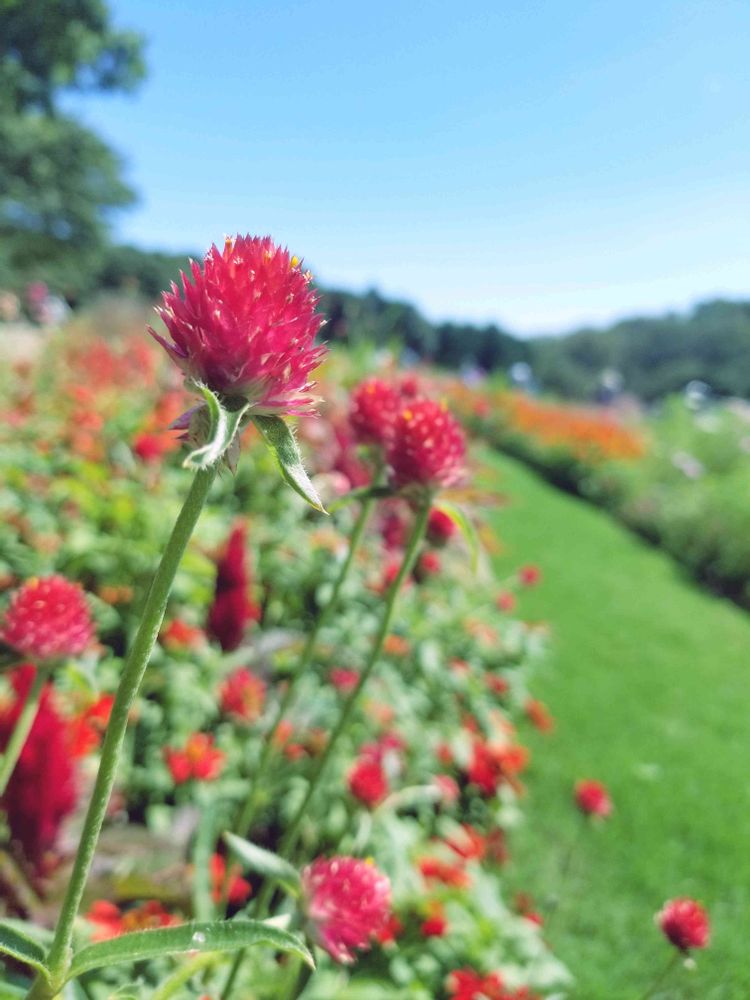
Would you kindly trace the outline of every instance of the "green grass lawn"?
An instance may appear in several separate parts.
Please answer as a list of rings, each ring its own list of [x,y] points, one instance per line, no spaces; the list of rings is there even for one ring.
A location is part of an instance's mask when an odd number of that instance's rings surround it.
[[[553,634],[553,656],[537,677],[534,694],[549,703],[558,723],[553,735],[527,734],[534,758],[528,781],[527,823],[514,837],[510,885],[531,891],[540,902],[559,886],[561,867],[581,824],[571,804],[572,783],[583,776],[601,779],[610,787],[617,810],[608,824],[583,831],[562,888],[562,901],[547,931],[550,943],[576,976],[576,1000],[636,1000],[670,957],[670,951],[651,919],[666,898],[691,895],[708,905],[713,925],[712,947],[698,955],[697,971],[679,970],[653,995],[661,1000],[750,999],[750,615],[696,588],[669,558],[644,544],[600,511],[555,489],[514,461],[491,452],[488,460],[510,504],[493,516],[505,549],[497,563],[508,571],[523,562],[537,562],[545,574],[542,585],[521,595],[520,611],[527,619],[549,621]]]

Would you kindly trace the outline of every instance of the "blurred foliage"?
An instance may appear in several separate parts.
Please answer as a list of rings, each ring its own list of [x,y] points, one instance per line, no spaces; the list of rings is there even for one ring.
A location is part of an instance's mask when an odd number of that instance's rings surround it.
[[[134,193],[122,182],[120,159],[96,134],[59,109],[60,96],[74,90],[130,90],[145,75],[139,36],[112,28],[108,6],[100,0],[6,0],[0,7],[0,260],[0,285],[14,288],[32,280],[44,280],[74,300],[93,286],[100,252],[106,243],[109,212],[132,202]]]

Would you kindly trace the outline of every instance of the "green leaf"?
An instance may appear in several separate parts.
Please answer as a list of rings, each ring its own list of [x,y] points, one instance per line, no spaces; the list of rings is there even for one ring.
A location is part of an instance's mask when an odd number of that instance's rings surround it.
[[[468,546],[470,551],[472,571],[476,571],[478,565],[480,549],[480,541],[474,525],[462,509],[453,503],[441,499],[435,506],[449,517],[457,526]]]
[[[295,954],[313,968],[314,962],[312,955],[299,937],[261,921],[244,920],[193,922],[178,926],[136,932],[86,946],[75,954],[68,975],[71,979],[89,971],[116,964],[135,962],[178,953],[230,952],[261,944],[267,944],[275,950]]]
[[[234,834],[228,832],[224,834],[224,839],[231,851],[239,857],[250,870],[280,883],[295,895],[299,895],[300,885],[300,877],[296,868],[280,856]]]
[[[191,452],[183,462],[183,466],[193,470],[206,469],[217,463],[230,447],[237,433],[242,419],[249,408],[247,403],[231,410],[227,409],[213,392],[205,386],[197,386],[206,403],[206,409],[198,411],[208,417],[208,429],[206,435],[206,443]]]
[[[314,508],[322,513],[326,513],[319,496],[303,467],[298,445],[291,430],[284,420],[275,416],[255,416],[253,419],[268,446],[274,453],[277,460],[283,477],[290,486]]]
[[[0,954],[5,954],[20,962],[32,967],[41,973],[47,979],[48,973],[45,963],[45,951],[40,944],[25,933],[19,930],[17,926],[12,926],[4,921],[0,921]]]

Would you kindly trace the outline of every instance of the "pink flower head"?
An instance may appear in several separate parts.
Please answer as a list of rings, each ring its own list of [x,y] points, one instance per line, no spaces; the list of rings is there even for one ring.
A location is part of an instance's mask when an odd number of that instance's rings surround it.
[[[612,801],[606,788],[602,783],[595,780],[581,780],[575,784],[574,794],[576,805],[586,815],[602,818],[607,818],[611,815],[613,808]]]
[[[463,477],[466,443],[462,429],[444,405],[429,399],[418,399],[404,406],[396,418],[393,435],[389,443],[388,454],[392,484],[399,488],[420,487],[432,492],[440,488],[454,485]]]
[[[706,947],[709,943],[710,929],[708,916],[704,908],[694,900],[689,898],[679,898],[667,902],[656,917],[659,927],[670,942],[677,948],[685,952]]]
[[[92,640],[94,632],[88,605],[82,587],[58,575],[28,581],[13,595],[0,630],[0,639],[19,652],[40,660],[80,654]]]
[[[350,771],[348,777],[348,785],[350,793],[361,803],[372,809],[384,800],[389,791],[388,779],[380,761],[371,757],[363,757],[358,759]]]
[[[393,384],[377,378],[371,378],[358,385],[351,394],[350,411],[350,422],[356,438],[361,443],[385,446],[392,436],[394,423],[401,403],[400,393]]]
[[[385,928],[391,914],[391,891],[389,879],[369,862],[352,857],[342,856],[330,859],[320,858],[304,868],[301,874],[305,911],[317,941],[336,961],[347,965],[355,960],[355,949],[366,950],[371,946],[372,938]]]
[[[452,538],[458,529],[456,522],[446,513],[439,508],[432,508],[430,511],[427,528],[427,537],[430,542],[435,545],[443,545]]]
[[[189,378],[227,396],[241,397],[252,403],[254,413],[279,415],[309,411],[313,404],[310,376],[323,357],[326,347],[314,345],[323,320],[315,310],[319,298],[310,287],[312,275],[302,270],[298,259],[274,244],[270,237],[239,236],[227,239],[222,251],[214,245],[208,250],[202,266],[191,260],[192,283],[183,272],[181,291],[173,282],[170,292],[163,292],[163,306],[156,308],[172,340],[166,340],[150,328],[150,332]]]

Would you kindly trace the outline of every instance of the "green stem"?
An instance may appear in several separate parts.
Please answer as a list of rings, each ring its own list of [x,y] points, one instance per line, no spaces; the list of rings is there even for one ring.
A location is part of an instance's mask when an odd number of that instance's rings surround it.
[[[281,841],[278,853],[283,857],[288,857],[295,847],[301,824],[340,737],[347,727],[363,691],[380,657],[385,640],[389,632],[398,596],[404,581],[412,569],[426,528],[430,507],[426,502],[418,511],[407,547],[397,575],[387,595],[384,613],[368,659],[356,685],[344,703],[338,720],[312,772],[306,793]]]
[[[647,988],[644,993],[639,995],[639,1000],[648,1000],[661,985],[684,956],[680,951],[676,951],[674,955],[672,955],[667,963],[661,971]]]
[[[48,674],[40,668],[36,668],[35,675],[31,686],[22,708],[0,764],[0,797],[4,794],[8,784],[37,714],[42,690]]]
[[[294,673],[279,704],[274,720],[264,742],[247,799],[234,830],[237,835],[246,837],[250,831],[257,812],[261,782],[266,772],[267,765],[274,748],[274,738],[283,719],[290,706],[294,696],[296,683],[304,674],[310,662],[316,646],[319,634],[330,618],[337,605],[341,590],[347,578],[363,536],[374,502],[373,497],[368,497],[363,503],[358,517],[351,534],[347,555],[340,569],[329,599],[318,615],[309,634]]]
[[[311,775],[306,793],[281,841],[278,852],[282,857],[287,858],[295,847],[301,824],[337,743],[348,724],[364,688],[380,656],[386,638],[389,632],[399,592],[405,579],[412,569],[426,529],[431,503],[431,496],[419,508],[408,544],[398,573],[389,590],[382,619],[369,657],[356,685],[343,705],[338,721]],[[266,879],[256,902],[255,917],[262,920],[274,891],[274,883]],[[244,950],[237,952],[220,1000],[228,1000],[245,954]]]
[[[210,969],[220,958],[214,953],[200,954],[186,962],[171,974],[152,995],[152,1000],[167,1000],[176,995],[181,988],[200,972]]]
[[[102,748],[99,769],[81,834],[78,850],[60,913],[52,945],[47,960],[51,983],[47,993],[39,992],[39,976],[28,998],[54,995],[64,984],[71,959],[71,947],[75,919],[78,912],[113,786],[127,726],[129,712],[141,683],[162,623],[169,595],[178,567],[203,507],[216,474],[217,466],[198,471],[170,536],[148,593],[137,632],[123,669]]]

